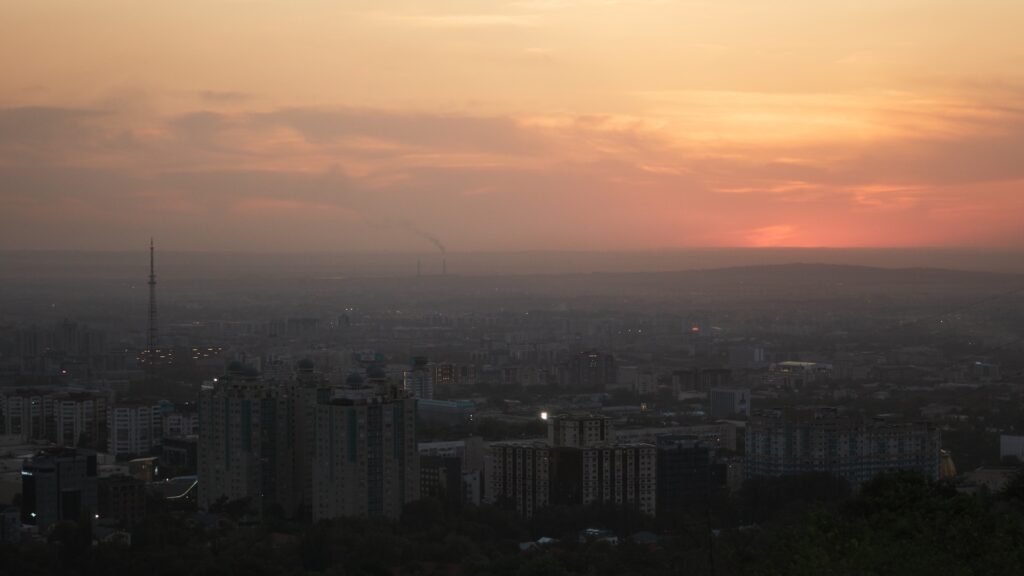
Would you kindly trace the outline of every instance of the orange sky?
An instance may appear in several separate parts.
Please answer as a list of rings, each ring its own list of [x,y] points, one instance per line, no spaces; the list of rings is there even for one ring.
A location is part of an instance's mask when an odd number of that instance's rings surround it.
[[[328,0],[36,1],[0,0],[0,248],[127,249],[155,235],[168,250],[426,250],[423,230],[443,240],[451,250],[624,249],[706,246],[1024,246],[1024,4],[1018,0],[813,2],[805,0],[445,0]]]

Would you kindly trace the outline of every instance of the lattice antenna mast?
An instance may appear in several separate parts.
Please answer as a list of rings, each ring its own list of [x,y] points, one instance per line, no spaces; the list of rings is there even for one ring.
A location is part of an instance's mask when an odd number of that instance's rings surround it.
[[[151,237],[150,252],[150,271],[148,283],[149,289],[148,327],[147,338],[147,366],[148,374],[152,377],[156,371],[157,345],[157,311],[156,288],[155,261],[155,248],[153,239]]]

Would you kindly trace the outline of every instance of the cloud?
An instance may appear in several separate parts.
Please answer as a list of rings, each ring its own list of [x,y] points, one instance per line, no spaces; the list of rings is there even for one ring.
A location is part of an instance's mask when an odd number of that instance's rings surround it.
[[[0,109],[0,141],[7,143],[17,140],[37,141],[81,133],[87,121],[103,116],[104,112],[98,110],[52,107],[16,107]]]
[[[326,144],[363,138],[373,141],[386,142],[405,147],[425,147],[435,150],[491,151],[506,154],[537,153],[542,141],[511,118],[401,112],[345,108],[330,109],[289,108],[242,118],[256,126],[283,126],[293,129],[312,142]]]
[[[48,160],[49,156],[55,155],[59,158],[70,153],[73,148],[94,148],[109,136],[101,124],[110,116],[102,110],[50,107],[18,107],[0,109],[0,163],[27,163]]]
[[[235,104],[251,100],[253,96],[247,93],[238,91],[208,90],[204,90],[197,93],[201,100],[212,103],[223,104]]]
[[[793,246],[789,243],[796,237],[796,228],[790,225],[781,224],[761,227],[748,231],[745,236],[748,244],[757,247],[766,247]]]
[[[1015,160],[1024,142],[1024,123],[1015,112],[969,113],[947,121],[959,128],[942,136],[893,136],[865,141],[836,141],[814,146],[797,142],[775,146],[738,140],[702,146],[665,124],[624,116],[494,116],[371,109],[290,107],[258,112],[193,111],[168,117],[131,116],[104,109],[20,108],[0,110],[0,244],[11,246],[116,248],[138,235],[177,238],[184,249],[421,249],[423,241],[401,229],[406,221],[443,239],[451,249],[632,248],[704,245],[858,245],[1021,242],[1013,214],[1020,215],[1024,166]]]
[[[374,16],[376,20],[394,24],[426,28],[461,28],[466,29],[475,28],[512,27],[531,27],[538,24],[533,18],[527,16],[503,14],[441,14],[435,15],[417,14],[379,13]]]

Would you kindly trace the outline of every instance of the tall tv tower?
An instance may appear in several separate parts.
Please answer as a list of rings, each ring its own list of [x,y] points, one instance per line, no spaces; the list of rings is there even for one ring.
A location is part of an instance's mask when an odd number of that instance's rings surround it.
[[[151,379],[154,375],[156,370],[157,323],[156,290],[155,260],[154,255],[155,251],[153,239],[151,237],[150,252],[150,271],[148,284],[149,288],[149,298],[148,321],[147,344],[146,358],[147,360],[147,374]]]

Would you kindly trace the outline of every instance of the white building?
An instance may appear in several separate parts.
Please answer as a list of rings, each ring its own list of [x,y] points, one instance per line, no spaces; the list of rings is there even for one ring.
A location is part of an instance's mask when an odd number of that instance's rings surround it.
[[[1015,457],[1020,461],[1024,462],[1024,436],[1018,435],[1000,435],[1000,458]]]
[[[46,438],[46,424],[49,417],[46,409],[52,409],[52,405],[46,402],[46,393],[33,390],[13,390],[9,391],[0,391],[0,413],[3,417],[0,421],[0,435],[7,436],[16,436],[25,442]]]
[[[54,432],[51,439],[61,446],[73,447],[84,445],[96,448],[102,447],[107,425],[107,398],[101,395],[88,393],[69,393],[55,395],[45,400],[52,403],[51,413],[54,419]]]
[[[197,435],[199,430],[199,415],[198,411],[182,411],[177,410],[163,414],[163,438],[177,438]]]
[[[160,445],[163,435],[163,426],[160,405],[151,403],[124,402],[114,404],[109,407],[107,420],[109,428],[108,452],[117,458],[132,455],[142,455],[150,453],[155,447]]]

